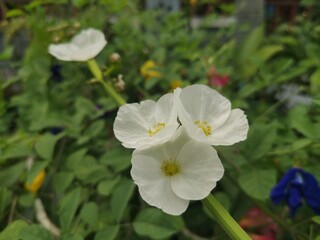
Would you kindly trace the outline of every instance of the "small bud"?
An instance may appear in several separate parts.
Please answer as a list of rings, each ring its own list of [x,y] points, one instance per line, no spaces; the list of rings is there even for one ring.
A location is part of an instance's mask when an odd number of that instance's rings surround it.
[[[119,91],[123,91],[125,88],[125,83],[123,79],[123,75],[121,74],[119,74],[114,85],[115,85],[115,86]]]
[[[120,54],[119,54],[115,52],[111,54],[110,56],[110,60],[113,64],[114,63],[120,62],[121,58]]]

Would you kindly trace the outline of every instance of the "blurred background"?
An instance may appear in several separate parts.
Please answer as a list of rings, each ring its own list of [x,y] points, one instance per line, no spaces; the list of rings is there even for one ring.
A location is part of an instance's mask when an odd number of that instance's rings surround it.
[[[315,198],[311,209],[302,190],[309,184],[302,180],[296,188],[301,204],[294,216],[290,215],[289,188],[295,184],[288,183],[283,201],[275,206],[270,199],[270,192],[290,168],[298,167],[320,179],[319,159],[320,155],[320,2],[316,0],[170,0],[0,0],[0,240],[40,240],[55,239],[72,240],[145,239],[229,239],[200,202],[192,202],[186,213],[178,217],[169,216],[143,202],[130,176],[131,151],[124,149],[113,136],[113,122],[119,107],[102,89],[91,81],[93,77],[85,64],[59,61],[48,54],[48,44],[66,42],[83,29],[94,28],[104,31],[108,44],[96,58],[107,80],[130,103],[150,99],[157,100],[161,95],[192,84],[206,84],[230,99],[233,108],[242,108],[248,116],[250,128],[247,140],[233,146],[216,148],[226,169],[225,175],[213,192],[231,214],[254,240],[297,239],[320,239],[320,218],[313,209],[320,209],[320,198]],[[47,227],[38,219],[41,212],[50,223]]]

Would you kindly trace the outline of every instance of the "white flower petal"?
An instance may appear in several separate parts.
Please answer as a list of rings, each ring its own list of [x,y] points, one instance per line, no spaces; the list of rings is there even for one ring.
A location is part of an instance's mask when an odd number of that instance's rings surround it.
[[[180,198],[188,200],[199,200],[204,198],[209,195],[209,194],[216,185],[216,182],[220,180],[224,173],[224,169],[222,164],[218,156],[216,151],[209,145],[192,140],[191,140],[183,146],[178,156],[178,160],[181,165],[181,173],[173,177],[171,183],[172,188],[175,194],[177,194]]]
[[[206,121],[213,125],[214,128],[216,128],[223,124],[228,117],[230,113],[231,109],[231,104],[229,100],[216,91],[207,86],[203,85],[199,85],[195,85],[189,86],[181,90],[175,91],[175,94],[180,96],[178,98],[176,97],[178,112],[178,116],[183,125],[195,125],[194,122],[198,120],[202,121]]]
[[[177,114],[175,109],[173,106],[173,94],[166,94],[156,102],[149,100],[143,101],[139,104],[136,103],[132,104],[127,104],[119,108],[117,116],[114,123],[114,135],[122,142],[123,146],[130,148],[140,148],[138,149],[147,148],[168,141],[175,133],[179,125],[177,121]],[[151,135],[149,131],[151,131]]]
[[[150,100],[146,100],[139,104],[135,103],[131,104],[127,104],[120,107],[118,111],[117,116],[114,122],[114,133],[118,140],[128,145],[135,144],[140,141],[148,137],[148,128],[149,122],[153,120],[150,119],[150,113],[155,106],[155,102]]]
[[[238,142],[245,140],[247,137],[249,126],[247,118],[243,111],[239,109],[236,109],[232,110],[229,117],[223,125],[218,128],[213,130],[211,135],[208,139],[208,142],[213,145],[231,145]]]
[[[69,53],[70,44],[51,44],[48,49],[49,53],[58,59],[64,61],[72,61],[72,59]]]
[[[163,154],[155,148],[143,150],[134,150],[132,158],[132,164],[131,175],[134,181],[138,186],[139,192],[142,198],[149,204],[153,206],[157,207],[161,209],[165,212],[172,215],[179,215],[185,211],[188,207],[189,201],[180,198],[172,191],[169,178],[165,178],[161,170],[161,161],[158,160],[163,158]],[[152,154],[153,152],[161,154],[160,156]]]
[[[179,198],[172,190],[169,180],[161,179],[161,180],[151,185],[146,185],[139,187],[139,192],[142,198],[150,205],[162,209],[165,213],[173,215],[180,215],[185,212],[189,204],[190,201]]]
[[[231,111],[231,107],[230,102],[216,91],[204,85],[194,85],[176,91],[174,92],[176,105],[178,110],[178,116],[180,121],[187,131],[190,137],[198,141],[212,145],[231,145],[235,143],[246,139],[248,130],[248,122],[245,115],[242,110],[236,109]]]
[[[58,44],[51,44],[48,49],[49,53],[58,59],[64,61],[86,61],[95,57],[100,53],[107,43],[104,35],[101,31],[94,29],[90,28],[82,31],[72,39],[70,43]]]
[[[156,121],[165,122],[172,124],[177,126],[177,113],[176,109],[174,105],[174,96],[172,93],[168,93],[159,98],[159,99],[157,102],[157,103],[154,114],[155,116]]]

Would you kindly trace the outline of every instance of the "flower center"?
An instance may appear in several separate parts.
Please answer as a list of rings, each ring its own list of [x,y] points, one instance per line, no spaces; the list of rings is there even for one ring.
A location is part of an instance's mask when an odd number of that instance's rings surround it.
[[[161,123],[153,124],[152,129],[151,127],[148,131],[149,136],[151,137],[155,135],[157,133],[163,128],[165,127],[165,123],[159,122]]]
[[[211,135],[212,131],[212,128],[210,124],[209,125],[207,121],[203,121],[197,120],[193,123],[203,130],[204,134],[207,136]]]
[[[171,160],[167,160],[163,161],[161,168],[162,171],[165,176],[173,176],[179,173],[181,169],[181,167],[179,161],[170,159]]]

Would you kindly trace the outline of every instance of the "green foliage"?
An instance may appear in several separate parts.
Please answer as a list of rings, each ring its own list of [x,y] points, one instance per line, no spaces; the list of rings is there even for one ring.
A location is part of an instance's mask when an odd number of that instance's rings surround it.
[[[161,211],[157,209],[152,208],[146,208],[139,213],[139,214],[135,219],[133,225],[134,229],[139,235],[143,236],[147,236],[153,239],[163,239],[167,238],[183,228],[184,225],[182,219],[179,217],[173,217],[165,214]]]
[[[25,240],[54,240],[54,237],[45,229],[42,226],[38,225],[33,225],[26,228],[21,229],[20,231],[19,238]]]
[[[135,186],[132,181],[126,179],[122,179],[124,180],[121,180],[114,192],[112,196],[110,204],[111,204],[111,211],[115,221],[118,222],[121,220],[124,214],[128,204],[128,202],[132,196],[134,189]]]
[[[239,184],[242,188],[244,192],[250,196],[256,199],[262,200],[266,200],[269,198],[269,194],[276,182],[276,171],[272,169],[268,170],[256,170],[244,172],[239,178]]]
[[[169,216],[157,209],[146,206],[130,176],[132,150],[125,149],[114,137],[113,124],[118,106],[94,80],[85,63],[59,61],[48,54],[48,44],[66,42],[82,29],[90,27],[100,29],[105,33],[108,43],[96,59],[104,74],[105,79],[130,103],[148,99],[157,99],[162,95],[173,90],[173,82],[178,81],[181,87],[197,83],[209,85],[230,99],[234,108],[242,108],[248,117],[250,128],[247,140],[233,146],[215,146],[225,167],[225,175],[213,192],[225,208],[239,221],[244,218],[249,208],[258,206],[278,224],[279,239],[293,239],[297,233],[315,240],[320,232],[319,220],[307,207],[298,209],[296,217],[290,220],[283,203],[273,208],[269,199],[269,192],[291,166],[299,166],[315,175],[320,180],[319,162],[320,118],[320,29],[317,20],[297,18],[295,25],[281,25],[271,34],[266,34],[263,28],[254,29],[240,44],[232,27],[221,29],[190,29],[189,8],[177,13],[166,14],[162,12],[142,10],[140,1],[84,0],[36,0],[22,5],[10,3],[6,12],[6,19],[1,26],[0,87],[0,240],[51,240],[56,238],[38,220],[34,203],[37,198],[42,199],[48,219],[61,230],[60,240],[175,239],[226,238],[221,229],[211,217],[207,215],[200,202],[191,202],[187,212],[178,217]],[[27,192],[26,183],[31,184],[42,169],[47,173],[41,187],[36,193]],[[154,60],[158,77],[147,78],[141,74],[140,69],[147,60]],[[228,85],[218,86],[213,83],[211,75],[228,76]],[[283,85],[295,84],[299,92],[283,97]],[[119,74],[123,75],[124,90],[116,84]],[[311,97],[310,104],[304,104],[298,101],[302,97]],[[114,61],[111,55],[116,52],[120,55],[120,60]],[[224,6],[218,8],[231,12],[233,6]],[[316,1],[307,0],[304,4],[316,6]],[[258,229],[250,228],[253,233],[259,234]],[[209,15],[207,23],[213,19]]]
[[[115,225],[111,225],[107,226],[101,230],[98,231],[95,236],[94,240],[111,240],[115,239],[120,229],[119,223]]]
[[[65,197],[61,200],[61,204],[59,209],[60,221],[62,228],[62,230],[68,231],[70,228],[76,213],[78,207],[79,207],[81,199],[81,193],[82,189],[81,188],[77,188],[65,195]]]
[[[14,240],[19,239],[21,231],[26,228],[27,228],[27,223],[21,220],[18,220],[13,222],[4,229],[0,234],[0,239],[3,240]]]

